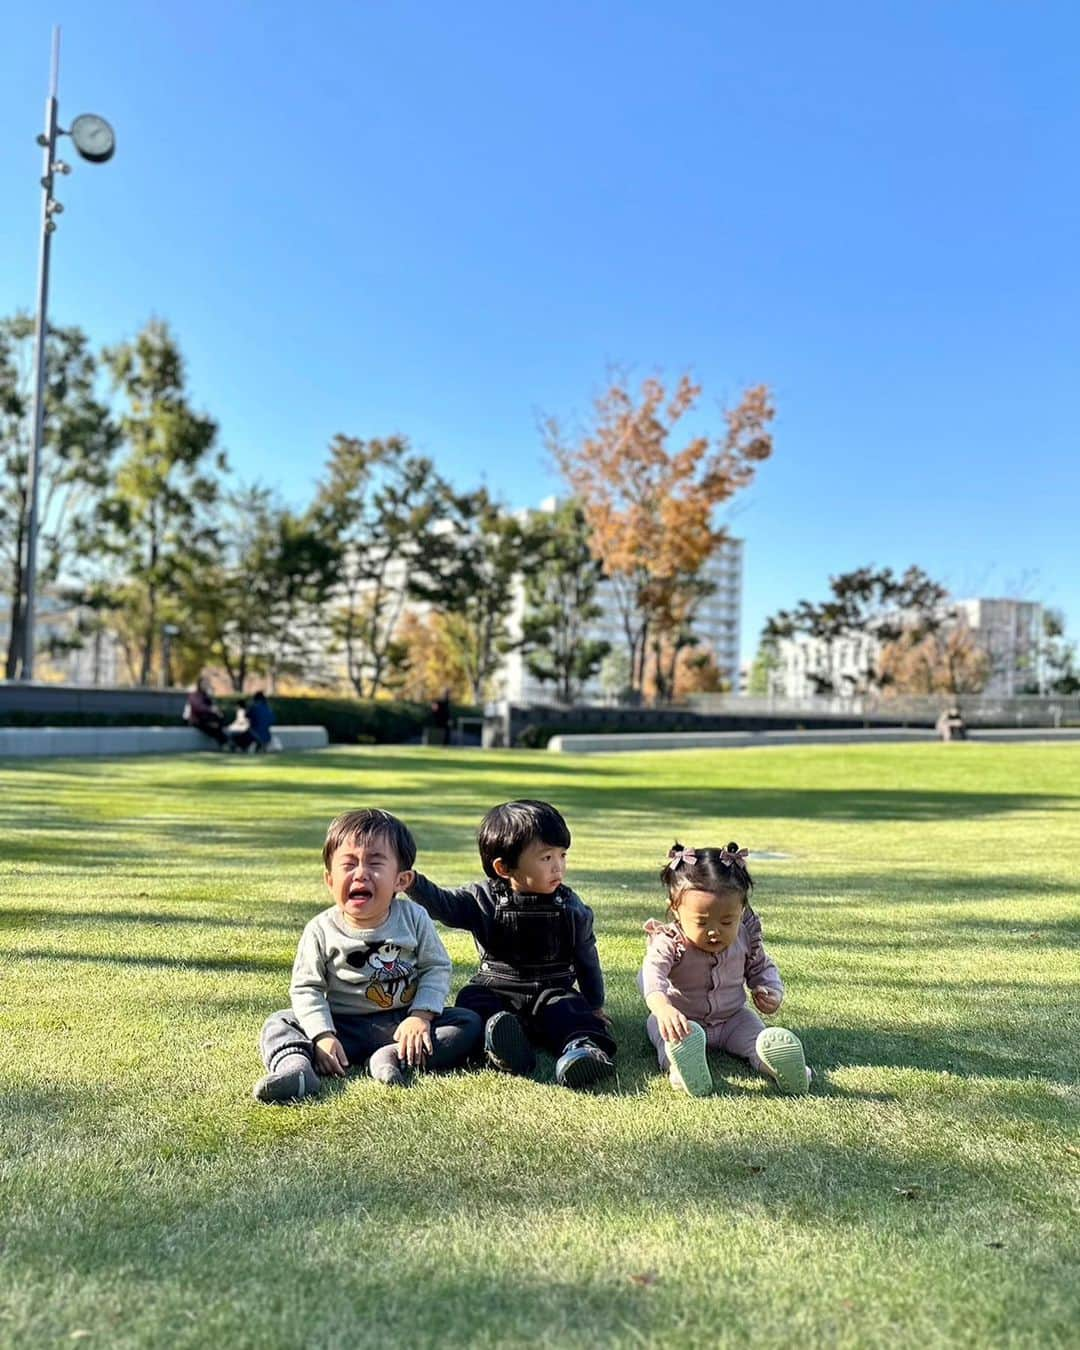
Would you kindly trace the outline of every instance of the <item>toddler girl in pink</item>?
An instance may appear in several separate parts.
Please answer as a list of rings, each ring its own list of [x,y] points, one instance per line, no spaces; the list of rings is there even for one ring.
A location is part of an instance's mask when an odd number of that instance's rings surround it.
[[[776,966],[763,948],[761,922],[747,902],[753,883],[746,867],[747,851],[730,842],[725,848],[686,848],[676,842],[660,875],[668,893],[668,922],[647,921],[647,949],[638,982],[650,1012],[646,1031],[673,1086],[696,1096],[708,1095],[713,1087],[706,1049],[721,1050],[748,1061],[755,1069],[773,1078],[782,1092],[793,1094],[807,1093],[811,1077],[799,1038],[782,1027],[766,1027],[758,1013],[773,1014],[780,1007],[785,991]],[[746,1005],[747,990],[758,1012]]]

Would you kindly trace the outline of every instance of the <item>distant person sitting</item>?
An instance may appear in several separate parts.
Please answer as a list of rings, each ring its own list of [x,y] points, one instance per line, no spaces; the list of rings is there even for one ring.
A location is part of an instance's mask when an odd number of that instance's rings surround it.
[[[255,738],[251,731],[247,701],[240,699],[237,704],[233,720],[225,729],[229,748],[236,751],[246,751],[255,744]]]
[[[193,728],[208,736],[220,746],[225,747],[228,741],[225,729],[225,720],[222,710],[213,697],[208,676],[201,675],[188,695],[182,718]]]
[[[937,731],[942,741],[949,741],[966,739],[967,733],[966,725],[959,709],[954,706],[942,711],[936,725]]]
[[[441,698],[432,700],[430,706],[433,724],[437,735],[433,738],[435,744],[449,745],[450,741],[451,713],[450,689],[445,689]]]
[[[247,709],[247,715],[250,733],[253,739],[255,751],[267,751],[271,746],[273,725],[275,720],[272,708],[262,690],[258,690],[253,695]]]

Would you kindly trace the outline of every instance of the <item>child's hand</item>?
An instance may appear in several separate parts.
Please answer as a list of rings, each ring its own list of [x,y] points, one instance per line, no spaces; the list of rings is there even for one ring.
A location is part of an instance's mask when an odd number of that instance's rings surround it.
[[[409,1067],[421,1067],[426,1055],[432,1052],[433,1046],[430,1030],[430,1018],[420,1014],[412,1014],[404,1019],[395,1030],[394,1039],[397,1044],[400,1060]]]
[[[342,1043],[333,1033],[325,1033],[316,1039],[314,1044],[316,1069],[322,1076],[343,1076],[350,1065]]]
[[[753,1002],[759,1011],[766,1014],[771,1014],[779,1008],[782,1001],[782,994],[775,989],[764,986],[758,986],[751,991]]]
[[[682,1012],[670,1006],[660,1009],[656,1013],[658,1028],[664,1041],[671,1043],[680,1043],[690,1034],[690,1022]]]

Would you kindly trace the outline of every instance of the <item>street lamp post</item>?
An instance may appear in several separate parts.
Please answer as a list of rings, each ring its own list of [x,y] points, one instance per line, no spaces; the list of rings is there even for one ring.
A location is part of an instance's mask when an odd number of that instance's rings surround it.
[[[79,154],[90,162],[105,163],[115,151],[115,138],[109,123],[95,115],[78,116],[67,133],[58,126],[58,81],[60,28],[53,27],[49,93],[46,103],[44,132],[36,139],[43,148],[42,203],[37,302],[34,343],[34,376],[30,451],[28,461],[28,509],[25,558],[23,570],[23,647],[21,677],[25,682],[33,679],[34,658],[38,517],[38,483],[44,430],[47,317],[51,238],[56,228],[56,216],[63,212],[63,205],[53,197],[54,174],[68,174],[71,167],[56,158],[56,143],[59,135],[70,135]]]
[[[180,626],[166,622],[162,627],[163,641],[162,685],[165,689],[171,687],[172,681],[171,661],[172,645],[173,639],[179,635],[181,631]]]

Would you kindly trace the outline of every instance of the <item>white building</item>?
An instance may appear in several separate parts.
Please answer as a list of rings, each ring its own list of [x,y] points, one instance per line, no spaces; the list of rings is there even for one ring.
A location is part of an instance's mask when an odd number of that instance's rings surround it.
[[[702,575],[712,582],[715,589],[701,604],[693,626],[696,638],[712,647],[721,674],[733,690],[738,688],[742,589],[743,539],[727,538],[702,570]],[[550,703],[558,696],[554,685],[541,683],[529,672],[525,657],[519,652],[510,652],[497,682],[501,687],[500,696],[512,702]],[[586,635],[589,640],[606,640],[615,651],[626,650],[626,638],[611,582],[603,580],[597,588],[596,603],[603,611],[589,626]],[[524,585],[516,588],[514,609],[510,621],[510,632],[515,637],[520,635],[525,608]],[[595,702],[605,696],[598,674],[582,690],[582,699]],[[555,508],[555,498],[548,498],[539,509],[549,511]]]
[[[1042,654],[1044,617],[1042,604],[1012,599],[982,598],[955,601],[955,608],[966,620],[975,641],[989,656],[990,672],[984,692],[988,696],[1009,697],[1043,688]]]

